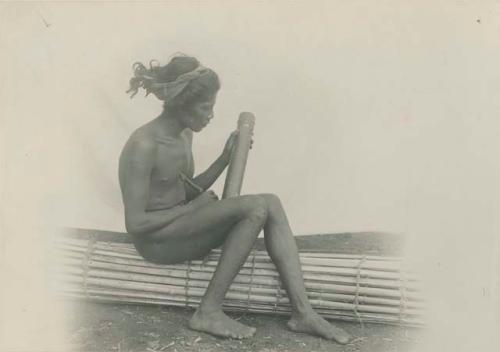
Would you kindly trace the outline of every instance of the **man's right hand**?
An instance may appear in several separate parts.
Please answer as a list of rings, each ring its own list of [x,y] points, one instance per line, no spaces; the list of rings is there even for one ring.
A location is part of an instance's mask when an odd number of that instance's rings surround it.
[[[197,208],[214,202],[218,200],[219,199],[215,192],[211,190],[209,190],[202,193],[195,198],[191,201],[192,205],[196,207]]]

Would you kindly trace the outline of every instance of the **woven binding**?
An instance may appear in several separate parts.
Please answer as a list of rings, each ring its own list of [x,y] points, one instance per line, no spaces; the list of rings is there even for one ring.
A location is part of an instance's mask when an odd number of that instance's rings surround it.
[[[354,300],[354,308],[353,310],[359,322],[362,326],[363,328],[363,321],[361,316],[358,311],[359,303],[360,305],[359,298],[360,284],[362,272],[362,267],[366,260],[366,256],[363,256],[359,261],[358,263],[356,277],[356,288]]]
[[[89,238],[87,248],[84,256],[82,260],[83,261],[82,265],[83,269],[83,292],[85,296],[85,297],[90,298],[88,291],[88,277],[89,277],[88,273],[90,269],[90,261],[92,260],[92,256],[95,249],[95,245],[97,241],[95,234],[91,234]]]

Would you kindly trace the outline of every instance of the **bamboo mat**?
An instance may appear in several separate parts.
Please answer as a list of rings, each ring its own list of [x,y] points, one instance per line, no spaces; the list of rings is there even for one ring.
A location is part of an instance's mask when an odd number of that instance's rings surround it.
[[[173,265],[159,265],[147,262],[141,258],[129,240],[116,236],[74,235],[58,235],[53,242],[54,262],[53,286],[58,296],[104,302],[165,305],[195,308],[199,305],[220,257],[220,250],[213,250],[203,261],[195,260]],[[418,274],[400,257],[357,255],[341,253],[310,251],[300,251],[300,257],[307,294],[315,310],[325,318],[371,323],[383,323],[410,326],[424,326],[426,305],[422,292],[421,280]],[[290,314],[290,304],[275,267],[266,252],[254,249],[244,264],[229,289],[223,304],[226,311],[250,312],[272,314]]]

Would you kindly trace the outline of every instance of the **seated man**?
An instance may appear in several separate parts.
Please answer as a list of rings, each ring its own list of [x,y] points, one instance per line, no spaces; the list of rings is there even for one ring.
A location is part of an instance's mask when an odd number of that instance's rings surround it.
[[[131,81],[132,91],[142,87],[164,101],[164,110],[158,117],[139,128],[132,134],[123,149],[119,165],[119,176],[125,210],[126,229],[133,236],[136,249],[148,261],[168,264],[203,258],[213,249],[222,246],[222,253],[218,265],[201,303],[188,324],[192,329],[223,337],[246,338],[254,335],[255,329],[230,318],[223,313],[221,306],[227,290],[248,256],[259,233],[264,230],[266,248],[276,266],[288,295],[292,308],[292,316],[287,325],[293,331],[309,333],[346,344],[350,337],[345,331],[332,325],[314,312],[307,297],[301,270],[297,247],[284,210],[278,197],[272,194],[246,195],[220,200],[210,188],[228,164],[232,148],[237,134],[233,133],[226,142],[223,152],[207,170],[193,179],[194,169],[191,145],[193,132],[200,132],[213,118],[213,110],[220,84],[216,73],[200,65],[195,58],[179,56],[173,58],[167,66],[147,69],[140,63],[135,66],[135,76]],[[185,183],[186,177],[193,180]]]

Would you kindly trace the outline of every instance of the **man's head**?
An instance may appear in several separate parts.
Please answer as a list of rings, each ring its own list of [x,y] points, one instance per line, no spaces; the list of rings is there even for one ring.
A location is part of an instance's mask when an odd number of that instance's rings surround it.
[[[213,109],[220,84],[219,78],[215,72],[201,65],[196,58],[187,56],[175,56],[166,66],[153,66],[151,62],[149,70],[141,63],[134,64],[134,71],[135,77],[131,79],[129,92],[133,91],[133,96],[140,87],[146,89],[147,94],[152,93],[164,102],[164,109],[167,114],[173,116],[178,116],[185,125],[195,131],[201,130],[213,116]]]
[[[191,57],[179,56],[173,58],[167,65],[162,68],[159,75],[158,82],[174,82],[180,79],[184,75],[192,75],[187,84],[176,96],[169,100],[165,100],[164,105],[164,109],[172,112],[181,118],[183,123],[194,131],[198,132],[206,125],[213,116],[213,110],[216,100],[217,93],[220,88],[220,82],[216,73],[210,69],[202,67],[196,58]]]

